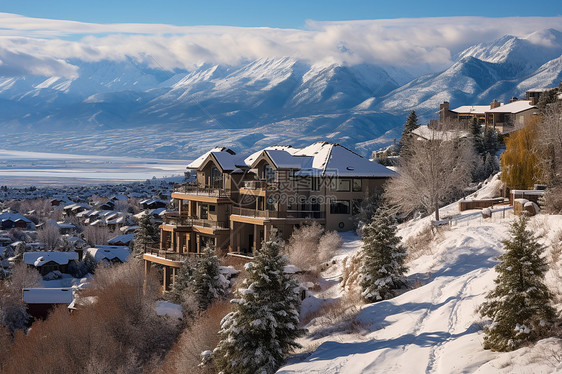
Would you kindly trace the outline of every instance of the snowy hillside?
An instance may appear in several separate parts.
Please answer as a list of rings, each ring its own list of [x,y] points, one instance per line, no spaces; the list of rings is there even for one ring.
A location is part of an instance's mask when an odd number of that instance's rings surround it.
[[[562,346],[562,340],[553,338],[540,341],[536,346],[507,353],[490,352],[483,349],[482,320],[476,311],[494,285],[496,257],[503,252],[501,240],[507,238],[508,228],[514,217],[510,209],[496,208],[491,219],[482,220],[480,211],[469,211],[458,214],[456,205],[443,209],[444,215],[453,216],[450,227],[441,228],[438,234],[409,266],[408,279],[414,288],[390,300],[362,306],[355,317],[329,325],[312,321],[309,325],[309,335],[300,342],[306,348],[315,350],[308,356],[297,356],[278,373],[432,373],[548,373],[562,370],[562,363],[557,354]],[[549,244],[562,229],[562,216],[547,216],[539,215],[531,219],[529,226],[534,231],[545,235],[545,243]],[[429,222],[428,218],[403,224],[399,232],[405,241],[424,231]],[[362,243],[357,239],[348,237],[338,264],[340,270],[330,269],[329,279],[338,279],[343,258],[356,252]],[[318,299],[336,300],[344,294],[337,282],[331,282],[314,297]],[[559,287],[559,280],[551,269],[548,280],[551,286]],[[307,298],[304,305],[311,302]]]

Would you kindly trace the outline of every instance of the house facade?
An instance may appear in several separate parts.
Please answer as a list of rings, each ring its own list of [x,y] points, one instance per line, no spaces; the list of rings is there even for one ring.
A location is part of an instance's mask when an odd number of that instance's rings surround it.
[[[362,201],[371,195],[380,193],[385,182],[396,173],[379,164],[368,160],[341,145],[323,142],[319,142],[304,148],[296,148],[289,146],[277,146],[269,147],[244,157],[226,148],[214,148],[187,166],[196,172],[196,182],[182,185],[172,195],[178,211],[165,213],[161,231],[160,249],[143,254],[147,271],[154,262],[163,265],[164,287],[168,287],[185,256],[200,253],[207,246],[213,246],[218,253],[233,253],[250,255],[261,248],[262,242],[277,237],[287,240],[295,228],[307,223],[318,222],[328,230],[347,231],[353,228],[352,218]]]
[[[439,120],[441,123],[453,120],[468,123],[475,118],[482,124],[489,128],[496,130],[499,133],[508,133],[520,129],[528,122],[531,117],[537,113],[536,99],[532,97],[530,100],[519,100],[516,98],[511,99],[509,103],[504,104],[494,100],[488,105],[465,105],[453,109],[449,109],[449,102],[440,103]]]

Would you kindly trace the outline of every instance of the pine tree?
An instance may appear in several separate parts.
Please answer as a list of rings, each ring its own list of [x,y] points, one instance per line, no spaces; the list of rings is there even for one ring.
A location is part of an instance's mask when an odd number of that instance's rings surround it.
[[[505,253],[499,257],[500,262],[495,268],[498,275],[495,280],[496,288],[487,295],[487,301],[480,307],[480,313],[484,316],[491,318],[491,324],[485,328],[484,348],[498,351],[509,351],[517,348],[526,342],[535,340],[540,337],[547,335],[555,315],[554,309],[550,306],[552,295],[544,283],[544,277],[547,270],[546,260],[541,256],[544,248],[526,227],[525,217],[513,223],[510,230],[511,239],[504,241]]]
[[[145,210],[144,214],[139,220],[138,224],[139,228],[135,231],[134,236],[134,240],[135,250],[138,252],[146,250],[147,246],[153,245],[159,242],[159,233],[157,229],[153,223],[152,223],[150,214],[148,210]]]
[[[382,209],[379,209],[373,217],[371,223],[364,228],[363,233],[363,260],[362,273],[363,277],[361,283],[363,298],[369,302],[374,302],[390,298],[394,296],[394,291],[405,284],[404,274],[407,269],[404,265],[406,254],[406,248],[400,245],[400,238],[396,236],[396,226],[393,218]]]
[[[193,263],[189,257],[183,263],[175,277],[172,288],[169,294],[169,299],[176,303],[184,304],[185,300],[185,296],[186,292],[191,292],[190,288],[192,285],[193,279],[194,267]]]
[[[214,300],[221,298],[225,295],[225,287],[221,281],[221,276],[219,272],[219,259],[214,255],[214,251],[210,248],[206,248],[202,257],[199,258],[193,272],[192,279],[192,287],[200,310],[206,310]]]
[[[299,346],[294,340],[304,332],[298,328],[299,318],[300,299],[298,294],[296,281],[283,271],[287,261],[280,253],[280,245],[274,242],[266,242],[257,254],[253,262],[246,265],[248,276],[244,283],[244,288],[238,290],[239,298],[231,301],[235,304],[234,311],[227,315],[223,320],[219,334],[221,339],[213,354],[217,367],[225,374],[235,374],[274,373],[282,363],[284,359],[291,350]]]
[[[419,127],[417,116],[414,110],[409,114],[404,125],[404,129],[398,146],[398,150],[401,155],[404,152],[412,132]]]
[[[482,135],[481,126],[478,119],[474,117],[471,123],[470,129],[471,131],[474,147],[476,155],[477,154],[484,157],[486,153],[484,149],[484,141]]]

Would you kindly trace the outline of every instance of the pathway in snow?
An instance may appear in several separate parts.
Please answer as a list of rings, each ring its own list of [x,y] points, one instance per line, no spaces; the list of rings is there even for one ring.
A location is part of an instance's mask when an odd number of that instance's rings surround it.
[[[359,334],[342,334],[326,338],[315,352],[302,362],[289,365],[281,369],[278,373],[450,373],[476,370],[496,355],[482,349],[482,334],[478,325],[479,318],[476,310],[493,284],[495,259],[501,252],[501,240],[506,237],[509,224],[513,218],[512,213],[508,211],[504,220],[497,216],[494,220],[482,221],[480,214],[469,213],[457,218],[458,224],[443,232],[443,241],[436,244],[432,255],[423,256],[410,264],[410,278],[419,279],[431,273],[426,284],[390,300],[364,306],[357,319],[364,330]],[[423,225],[422,221],[413,225]]]

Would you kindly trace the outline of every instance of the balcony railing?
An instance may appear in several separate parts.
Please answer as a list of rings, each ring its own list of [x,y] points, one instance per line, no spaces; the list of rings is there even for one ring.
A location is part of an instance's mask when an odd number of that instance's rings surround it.
[[[157,257],[173,261],[179,262],[183,262],[190,258],[196,257],[201,254],[191,252],[187,252],[181,253],[170,251],[163,250],[151,248],[147,248],[144,252],[145,254],[149,254]]]
[[[201,219],[196,217],[192,217],[185,215],[180,215],[179,212],[166,212],[164,216],[165,220],[164,224],[179,226],[185,226],[190,227],[194,226],[207,227],[217,229],[229,229],[229,221],[217,221],[206,219]]]
[[[272,191],[274,191],[278,189],[278,183],[276,182],[268,182],[265,180],[250,180],[248,181],[244,181],[243,188],[250,190],[255,190],[266,189]]]
[[[259,210],[237,207],[232,207],[232,214],[244,216],[264,218],[285,218],[308,219],[325,219],[325,212],[321,211],[288,211],[284,212],[268,210]]]
[[[176,187],[175,192],[185,193],[195,195],[214,197],[227,197],[227,198],[231,196],[231,190],[220,187],[202,186],[194,184],[184,184]]]

